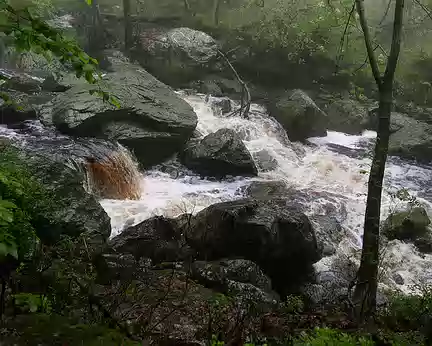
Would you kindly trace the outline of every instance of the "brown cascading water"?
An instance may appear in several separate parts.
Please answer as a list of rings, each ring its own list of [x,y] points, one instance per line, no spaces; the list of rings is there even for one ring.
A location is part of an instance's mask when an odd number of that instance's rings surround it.
[[[141,175],[138,169],[138,165],[129,152],[124,148],[119,146],[117,150],[98,158],[92,157],[86,157],[85,167],[87,172],[87,186],[90,191],[101,198],[110,199],[123,199],[138,200],[141,196]]]

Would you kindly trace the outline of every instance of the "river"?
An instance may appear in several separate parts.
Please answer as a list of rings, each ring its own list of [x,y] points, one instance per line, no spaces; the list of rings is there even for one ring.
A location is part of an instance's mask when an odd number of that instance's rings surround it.
[[[278,167],[270,172],[260,172],[257,178],[233,178],[222,181],[201,178],[191,173],[174,174],[155,169],[142,173],[141,185],[142,195],[139,200],[102,200],[101,204],[111,218],[113,237],[125,227],[136,224],[154,215],[176,216],[183,213],[195,213],[212,204],[242,198],[244,189],[254,181],[284,181],[288,187],[307,193],[312,191],[320,196],[311,198],[308,205],[308,213],[325,215],[331,210],[347,231],[347,235],[337,247],[336,255],[325,257],[315,265],[317,271],[324,271],[331,267],[332,262],[341,258],[353,258],[357,262],[361,245],[367,188],[368,173],[370,166],[370,150],[376,136],[374,132],[368,131],[358,136],[329,131],[326,137],[310,138],[307,144],[291,143],[280,125],[268,115],[263,107],[253,104],[249,118],[245,119],[238,116],[225,117],[206,100],[206,96],[179,92],[181,96],[192,106],[198,116],[197,130],[203,136],[222,128],[229,128],[238,131],[251,154],[264,150],[277,161]],[[385,246],[382,265],[383,272],[381,283],[384,287],[397,288],[407,293],[417,291],[413,285],[432,283],[432,255],[419,254],[414,246],[396,240],[390,242]],[[407,203],[396,198],[393,194],[404,187],[432,215],[432,167],[417,165],[391,156],[387,163],[384,187],[382,213],[383,220],[391,211],[404,208]],[[0,127],[0,135],[21,136],[12,130]],[[403,278],[403,284],[396,283],[395,275]]]

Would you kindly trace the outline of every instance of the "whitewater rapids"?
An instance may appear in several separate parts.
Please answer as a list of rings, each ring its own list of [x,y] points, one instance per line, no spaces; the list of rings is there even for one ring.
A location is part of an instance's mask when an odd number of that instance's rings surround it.
[[[355,136],[329,131],[326,137],[309,139],[310,145],[304,145],[290,142],[281,126],[266,114],[266,110],[258,105],[252,105],[250,117],[246,119],[237,116],[225,118],[219,111],[214,109],[204,95],[179,94],[191,105],[198,116],[197,130],[204,136],[223,128],[229,128],[238,131],[251,154],[265,149],[277,162],[279,167],[269,172],[260,172],[258,178],[239,178],[222,181],[205,180],[193,174],[175,177],[157,170],[149,171],[142,176],[142,198],[136,201],[102,200],[102,205],[111,218],[114,236],[128,226],[136,224],[154,215],[161,215],[172,217],[185,213],[195,213],[212,204],[242,198],[243,188],[255,181],[284,181],[288,186],[296,189],[323,192],[323,197],[310,201],[309,214],[325,214],[329,204],[338,212],[339,220],[348,231],[349,236],[340,243],[334,256],[324,258],[315,265],[318,271],[326,271],[335,259],[342,256],[351,257],[358,261],[364,217],[368,175],[371,161],[368,152],[376,136],[374,132],[368,131],[359,136]],[[392,288],[398,288],[405,292],[413,292],[416,284],[432,283],[432,256],[418,253],[414,246],[396,240],[387,244],[383,261],[382,286]],[[391,211],[403,208],[406,203],[392,197],[393,193],[405,187],[424,207],[432,216],[432,184],[430,180],[432,173],[432,166],[417,166],[396,158],[389,158],[386,169],[382,209],[383,220]],[[397,285],[393,278],[397,275],[404,279],[404,285]],[[327,199],[325,194],[330,194],[333,198]]]

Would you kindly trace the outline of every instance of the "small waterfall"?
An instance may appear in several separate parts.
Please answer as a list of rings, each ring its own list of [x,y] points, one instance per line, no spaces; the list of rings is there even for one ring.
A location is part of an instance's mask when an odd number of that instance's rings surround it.
[[[141,175],[138,169],[138,165],[129,152],[124,148],[119,146],[118,150],[112,152],[101,159],[96,159],[93,157],[87,157],[84,164],[87,174],[87,184],[91,192],[102,198],[117,200],[138,200],[141,196]]]
[[[5,137],[10,139],[18,146],[30,151],[36,155],[40,155],[63,163],[71,169],[77,171],[82,177],[84,186],[88,192],[94,194],[102,199],[123,200],[138,200],[141,196],[142,177],[138,169],[138,165],[132,154],[125,148],[118,144],[96,139],[89,139],[73,138],[56,133],[54,129],[47,128],[37,121],[28,121],[14,129],[0,126],[0,138]]]

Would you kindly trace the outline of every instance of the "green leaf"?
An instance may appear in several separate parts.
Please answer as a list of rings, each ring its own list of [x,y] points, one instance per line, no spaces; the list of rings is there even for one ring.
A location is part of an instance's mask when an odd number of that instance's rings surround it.
[[[92,0],[85,0],[86,3],[90,6],[92,4]]]
[[[0,258],[3,257],[3,258],[7,256],[8,255],[10,255],[16,259],[18,259],[18,253],[17,249],[16,244],[12,244],[0,243]]]

